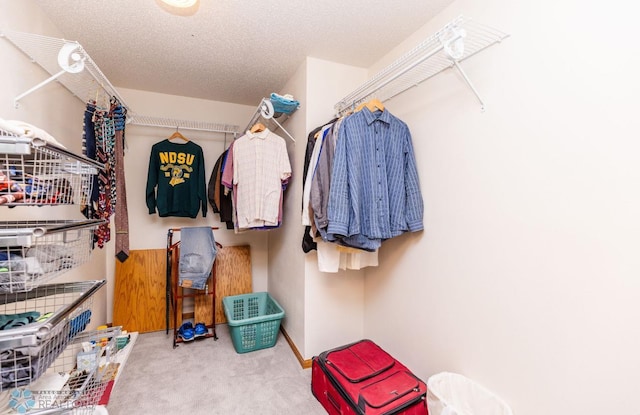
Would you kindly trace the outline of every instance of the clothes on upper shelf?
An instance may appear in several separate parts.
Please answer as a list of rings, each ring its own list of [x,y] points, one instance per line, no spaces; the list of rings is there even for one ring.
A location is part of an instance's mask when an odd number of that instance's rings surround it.
[[[309,136],[303,194],[303,225],[311,226],[311,235],[318,241],[333,243],[333,252],[330,260],[326,245],[322,245],[323,252],[318,254],[320,269],[326,272],[337,272],[338,268],[349,269],[358,269],[364,266],[377,265],[377,257],[340,258],[341,256],[368,252],[375,253],[383,241],[407,232],[415,232],[423,229],[423,205],[411,135],[406,124],[384,108],[372,110],[366,106],[358,112],[314,130]],[[340,252],[339,246],[357,248],[354,252]],[[308,251],[308,235],[306,231],[303,240],[303,250]]]
[[[222,184],[228,189],[232,189],[232,197],[235,216],[235,231],[240,232],[245,230],[270,229],[279,227],[282,221],[282,210],[283,192],[291,175],[291,168],[285,140],[265,127],[264,131],[248,132],[233,142],[229,149],[226,157],[223,161],[224,166],[221,177]]]
[[[207,202],[203,148],[191,141],[183,143],[175,143],[165,139],[153,145],[150,156],[146,189],[146,202],[150,214],[156,213],[156,208],[160,217],[166,217],[171,216],[196,218],[202,208],[202,216],[206,218],[207,208]]]

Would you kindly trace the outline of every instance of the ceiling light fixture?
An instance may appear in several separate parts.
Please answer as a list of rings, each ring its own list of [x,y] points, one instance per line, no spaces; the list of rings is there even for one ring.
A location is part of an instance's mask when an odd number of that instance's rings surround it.
[[[186,8],[191,7],[197,3],[197,0],[161,0],[168,5],[173,7]]]
[[[188,16],[192,15],[196,13],[199,7],[199,0],[156,0],[156,3],[162,8],[170,13],[175,15]]]

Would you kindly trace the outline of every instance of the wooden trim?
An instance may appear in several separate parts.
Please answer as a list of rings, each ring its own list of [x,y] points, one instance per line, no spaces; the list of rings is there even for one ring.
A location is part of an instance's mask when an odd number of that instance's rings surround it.
[[[300,364],[303,369],[308,369],[312,367],[312,360],[310,359],[305,360],[297,348],[295,344],[281,324],[280,329],[282,333]]]

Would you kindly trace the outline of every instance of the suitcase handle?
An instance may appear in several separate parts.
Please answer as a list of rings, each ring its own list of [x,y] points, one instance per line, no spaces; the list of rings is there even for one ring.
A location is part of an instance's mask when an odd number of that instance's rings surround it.
[[[327,401],[331,403],[338,412],[339,414],[343,414],[342,413],[341,409],[337,401],[330,395],[328,391],[325,391],[325,395],[327,399]]]

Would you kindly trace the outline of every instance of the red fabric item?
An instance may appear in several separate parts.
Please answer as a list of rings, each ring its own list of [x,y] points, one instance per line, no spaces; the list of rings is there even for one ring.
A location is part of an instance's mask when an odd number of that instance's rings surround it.
[[[107,405],[109,401],[110,397],[114,384],[114,380],[112,380],[108,382],[108,383],[98,403],[100,405]]]

